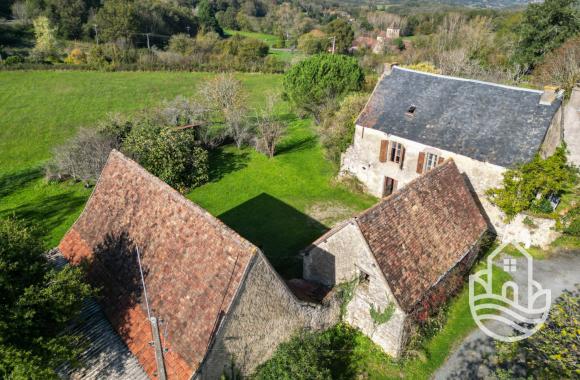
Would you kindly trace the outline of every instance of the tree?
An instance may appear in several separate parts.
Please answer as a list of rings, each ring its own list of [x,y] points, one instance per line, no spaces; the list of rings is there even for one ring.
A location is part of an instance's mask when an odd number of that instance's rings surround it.
[[[77,181],[82,181],[87,184],[96,182],[105,164],[112,149],[119,149],[120,144],[115,137],[101,132],[93,128],[83,128],[72,138],[62,145],[54,149],[53,159],[46,165],[46,175],[48,179],[55,180],[62,180],[71,178]]]
[[[46,12],[52,24],[56,25],[60,36],[67,39],[76,39],[81,37],[82,33],[82,28],[83,22],[86,22],[88,10],[86,0],[48,0],[46,3]]]
[[[131,39],[132,35],[137,32],[138,23],[137,12],[137,7],[134,0],[105,0],[103,6],[99,10],[96,17],[96,23],[99,29],[99,34],[103,40],[114,42],[122,38],[127,44]]]
[[[519,63],[532,67],[541,61],[544,55],[559,46],[570,37],[580,32],[580,13],[578,0],[547,0],[541,3],[529,4],[524,13],[524,16],[518,31],[519,37],[519,42],[516,53],[516,58]]]
[[[257,123],[256,130],[257,134],[256,141],[256,150],[265,154],[270,158],[274,157],[277,146],[286,132],[286,125],[279,120],[278,119],[274,111],[274,106],[276,102],[276,97],[270,94],[266,107],[257,118]]]
[[[57,42],[56,37],[56,31],[52,27],[48,18],[44,16],[40,16],[33,21],[35,38],[35,45],[34,50],[39,53],[49,55],[54,53],[56,49]]]
[[[556,84],[561,86],[569,92],[572,89],[576,82],[580,81],[580,36],[576,36],[571,38],[558,48],[547,54],[543,62],[534,69],[534,77],[544,84]]]
[[[201,0],[197,7],[197,16],[203,33],[214,32],[218,33],[219,35],[223,35],[223,31],[215,17],[215,9],[213,4],[207,0]]]
[[[345,152],[352,142],[355,129],[355,122],[358,115],[362,110],[368,99],[368,94],[357,93],[349,95],[341,102],[340,107],[331,117],[325,119],[320,129],[321,142],[325,150],[325,154],[326,158],[338,165],[340,165],[341,154]]]
[[[320,123],[323,111],[332,103],[339,100],[349,92],[361,90],[364,80],[364,75],[355,58],[339,55],[321,54],[313,56],[293,66],[286,74],[284,80],[284,90],[292,104],[300,110],[313,115],[317,123]]]
[[[302,51],[307,54],[317,54],[326,51],[330,43],[329,39],[327,35],[321,31],[317,30],[310,31],[312,32],[304,34],[298,38],[298,48]]]
[[[233,139],[238,148],[250,140],[253,135],[253,129],[247,120],[247,96],[243,88],[242,82],[238,80],[231,74],[221,74],[208,81],[200,88],[200,95],[205,101],[208,108],[214,112],[214,121],[223,122],[226,126],[225,133]]]
[[[79,315],[84,299],[94,294],[93,289],[83,281],[83,274],[80,268],[66,265],[58,271],[43,257],[44,249],[42,244],[32,231],[13,219],[0,219],[0,373],[2,378],[21,379],[59,379],[54,369],[66,361],[73,363],[77,361],[80,352],[79,345],[83,337],[65,328]]]
[[[335,52],[340,53],[346,54],[351,47],[354,39],[354,31],[349,23],[341,19],[336,19],[328,24],[325,29],[327,35],[331,38],[335,38]]]
[[[195,132],[193,128],[181,129],[160,125],[150,118],[145,117],[141,120],[136,121],[123,144],[123,149],[138,161],[144,168],[170,185],[182,192],[204,184],[208,179],[208,154],[195,139]]]
[[[548,318],[541,328],[534,334],[528,338],[517,342],[509,343],[498,343],[497,347],[500,369],[505,378],[516,379],[567,379],[578,378],[578,363],[580,359],[580,351],[578,347],[578,338],[580,327],[580,321],[578,317],[580,313],[580,290],[577,286],[573,291],[565,291],[552,305]]]

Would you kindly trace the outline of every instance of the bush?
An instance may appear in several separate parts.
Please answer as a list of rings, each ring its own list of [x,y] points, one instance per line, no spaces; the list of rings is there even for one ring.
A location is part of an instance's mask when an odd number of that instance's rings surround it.
[[[352,363],[358,361],[358,354],[354,350],[359,332],[353,328],[344,324],[340,324],[324,332],[315,333],[305,331],[300,333],[287,342],[280,344],[272,358],[258,367],[252,379],[257,380],[312,380],[351,379],[355,377]]]
[[[11,56],[9,57],[8,57],[2,62],[6,65],[12,65],[22,63],[24,62],[24,59],[20,56]]]
[[[364,82],[364,75],[355,58],[338,55],[321,54],[313,56],[293,66],[284,78],[284,87],[286,94],[293,105],[302,111],[313,115],[319,124],[323,111],[332,103],[339,100],[349,92],[360,90]]]
[[[358,115],[362,110],[368,99],[368,94],[357,93],[348,96],[341,102],[340,107],[333,115],[325,119],[319,130],[322,145],[325,149],[325,157],[337,165],[340,165],[341,154],[345,152],[352,142],[355,128],[355,122]]]
[[[73,48],[68,55],[64,60],[65,63],[70,64],[78,65],[86,62],[86,55],[78,48]]]
[[[160,126],[148,119],[144,119],[137,122],[130,131],[123,145],[123,149],[137,160],[144,168],[170,185],[183,192],[203,184],[208,181],[208,153],[196,140],[193,128],[189,128],[180,130],[173,127]]]
[[[544,324],[535,334],[524,340],[512,343],[498,343],[497,348],[498,356],[502,371],[501,372],[513,379],[568,379],[577,378],[580,373],[577,366],[580,361],[580,351],[578,347],[578,339],[580,328],[580,321],[578,317],[580,313],[580,291],[578,287],[572,291],[565,291],[554,303],[551,308],[548,319]]]
[[[106,162],[109,154],[112,149],[118,149],[120,146],[119,141],[113,136],[102,133],[94,129],[81,129],[74,137],[62,145],[55,148],[53,158],[46,166],[46,177],[50,180],[62,180],[70,178],[79,181],[85,182],[86,184],[93,183],[97,180]]]
[[[548,202],[547,197],[551,195],[560,195],[571,188],[577,182],[577,171],[567,163],[566,147],[559,147],[553,155],[543,160],[538,154],[533,160],[514,169],[508,170],[504,173],[502,187],[489,189],[486,193],[488,199],[505,213],[508,220],[510,220],[519,213],[530,209],[542,212],[551,212],[551,206],[548,210]]]

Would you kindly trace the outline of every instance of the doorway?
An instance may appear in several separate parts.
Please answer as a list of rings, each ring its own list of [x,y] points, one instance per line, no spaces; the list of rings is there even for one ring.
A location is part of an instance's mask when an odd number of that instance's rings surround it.
[[[397,188],[397,181],[394,179],[389,177],[385,177],[384,184],[383,193],[383,197],[386,197],[392,194]]]

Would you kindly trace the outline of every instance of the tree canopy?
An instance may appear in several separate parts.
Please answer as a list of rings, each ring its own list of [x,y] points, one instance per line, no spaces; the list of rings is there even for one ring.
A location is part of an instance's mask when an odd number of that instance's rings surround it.
[[[545,54],[551,51],[559,46],[570,37],[580,32],[580,13],[578,0],[547,0],[541,3],[529,4],[524,13],[523,19],[518,30],[520,39],[516,54],[519,62],[526,65],[532,66],[539,62]]]
[[[322,54],[313,56],[293,66],[287,73],[284,79],[284,90],[289,99],[299,110],[313,115],[318,123],[321,119],[321,116],[325,108],[344,97],[348,92],[361,90],[364,80],[364,75],[355,58],[339,55]]]
[[[30,229],[11,219],[0,219],[0,377],[18,379],[45,379],[58,378],[55,372],[57,366],[66,361],[74,362],[79,352],[78,344],[81,337],[65,329],[72,319],[78,316],[84,299],[94,293],[91,287],[84,282],[81,268],[66,266],[60,270],[55,269],[43,256],[43,246]]]

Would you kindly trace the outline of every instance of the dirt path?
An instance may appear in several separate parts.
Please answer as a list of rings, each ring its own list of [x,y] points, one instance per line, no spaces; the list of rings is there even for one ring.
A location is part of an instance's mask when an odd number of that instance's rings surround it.
[[[434,375],[432,379],[490,379],[496,364],[493,355],[495,351],[495,341],[487,336],[479,329],[474,329],[447,359]],[[534,279],[540,283],[543,287],[551,290],[552,300],[556,299],[565,289],[570,289],[580,282],[580,251],[559,254],[542,261],[538,260],[534,261]],[[526,282],[526,270],[518,270],[512,274],[514,281],[519,284]]]

